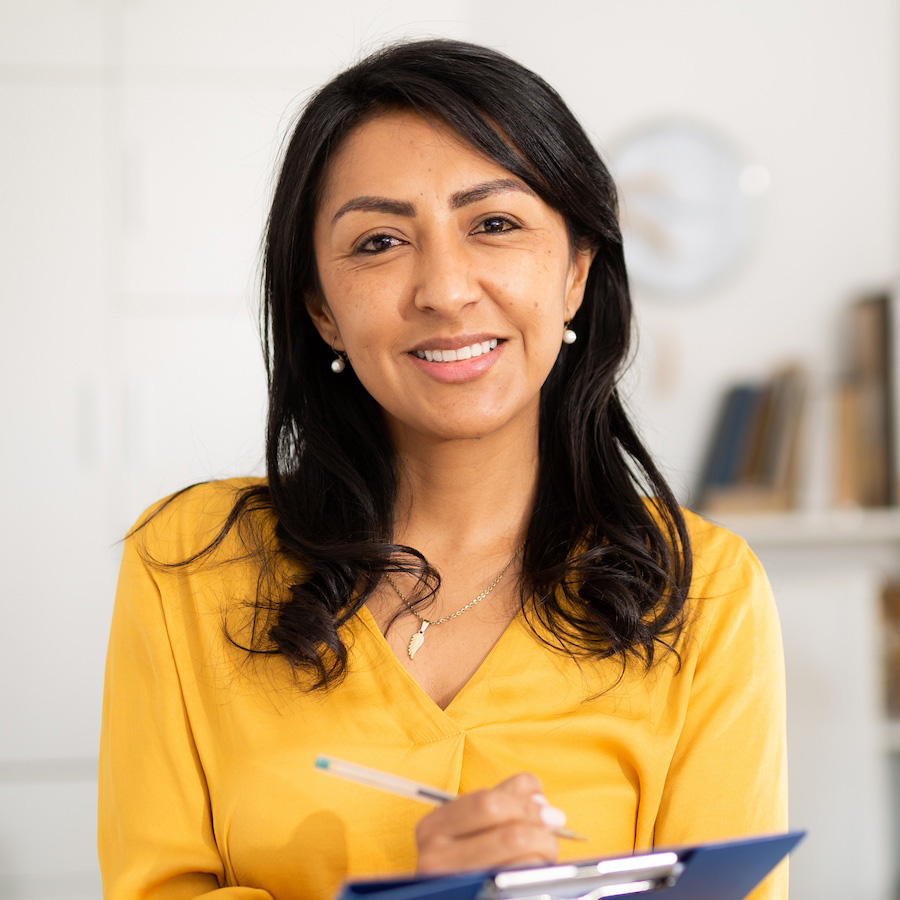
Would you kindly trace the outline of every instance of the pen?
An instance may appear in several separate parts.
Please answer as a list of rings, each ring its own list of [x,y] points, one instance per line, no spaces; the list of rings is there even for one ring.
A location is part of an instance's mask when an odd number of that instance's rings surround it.
[[[437,788],[332,757],[320,755],[315,760],[315,767],[333,775],[391,793],[439,806],[456,799],[456,795]],[[584,836],[578,834],[565,827],[553,828],[553,833],[562,838],[573,840],[587,840]]]

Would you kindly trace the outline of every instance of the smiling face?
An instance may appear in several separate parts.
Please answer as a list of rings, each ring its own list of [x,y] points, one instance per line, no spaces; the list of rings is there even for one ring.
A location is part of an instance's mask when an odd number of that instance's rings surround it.
[[[507,170],[463,142],[451,129],[411,113],[397,112],[377,117],[350,133],[329,167],[315,223],[315,254],[322,296],[309,298],[308,308],[324,341],[347,353],[358,379],[384,410],[395,441],[418,435],[446,439],[477,438],[502,430],[531,429],[536,441],[540,390],[560,351],[564,324],[580,306],[592,254],[572,250],[563,218]]]

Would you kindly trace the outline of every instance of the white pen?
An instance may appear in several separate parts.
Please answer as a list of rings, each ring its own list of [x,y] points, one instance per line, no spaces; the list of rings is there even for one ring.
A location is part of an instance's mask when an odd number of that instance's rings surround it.
[[[456,799],[458,795],[453,794],[432,786],[418,783],[411,780],[328,756],[320,755],[315,760],[315,767],[333,775],[391,793],[439,806]],[[574,840],[587,840],[584,836],[578,834],[565,827],[557,827],[552,830],[559,837]]]

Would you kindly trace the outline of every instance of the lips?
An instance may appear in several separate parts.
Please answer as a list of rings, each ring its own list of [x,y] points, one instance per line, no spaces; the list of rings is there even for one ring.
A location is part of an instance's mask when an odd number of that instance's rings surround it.
[[[422,375],[444,384],[461,384],[480,378],[493,369],[504,354],[509,340],[489,333],[472,333],[443,338],[432,337],[422,341],[419,345],[407,351],[407,358]]]

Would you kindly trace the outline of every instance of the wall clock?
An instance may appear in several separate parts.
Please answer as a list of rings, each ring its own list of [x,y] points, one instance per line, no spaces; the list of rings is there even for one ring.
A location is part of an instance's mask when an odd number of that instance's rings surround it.
[[[713,129],[687,122],[674,121],[655,124],[638,130],[614,146],[611,156],[611,167],[620,191],[620,210],[626,259],[632,282],[666,295],[688,297],[713,285],[736,268],[752,243],[757,217],[756,198],[768,188],[768,171],[761,165],[747,164],[736,149]]]

